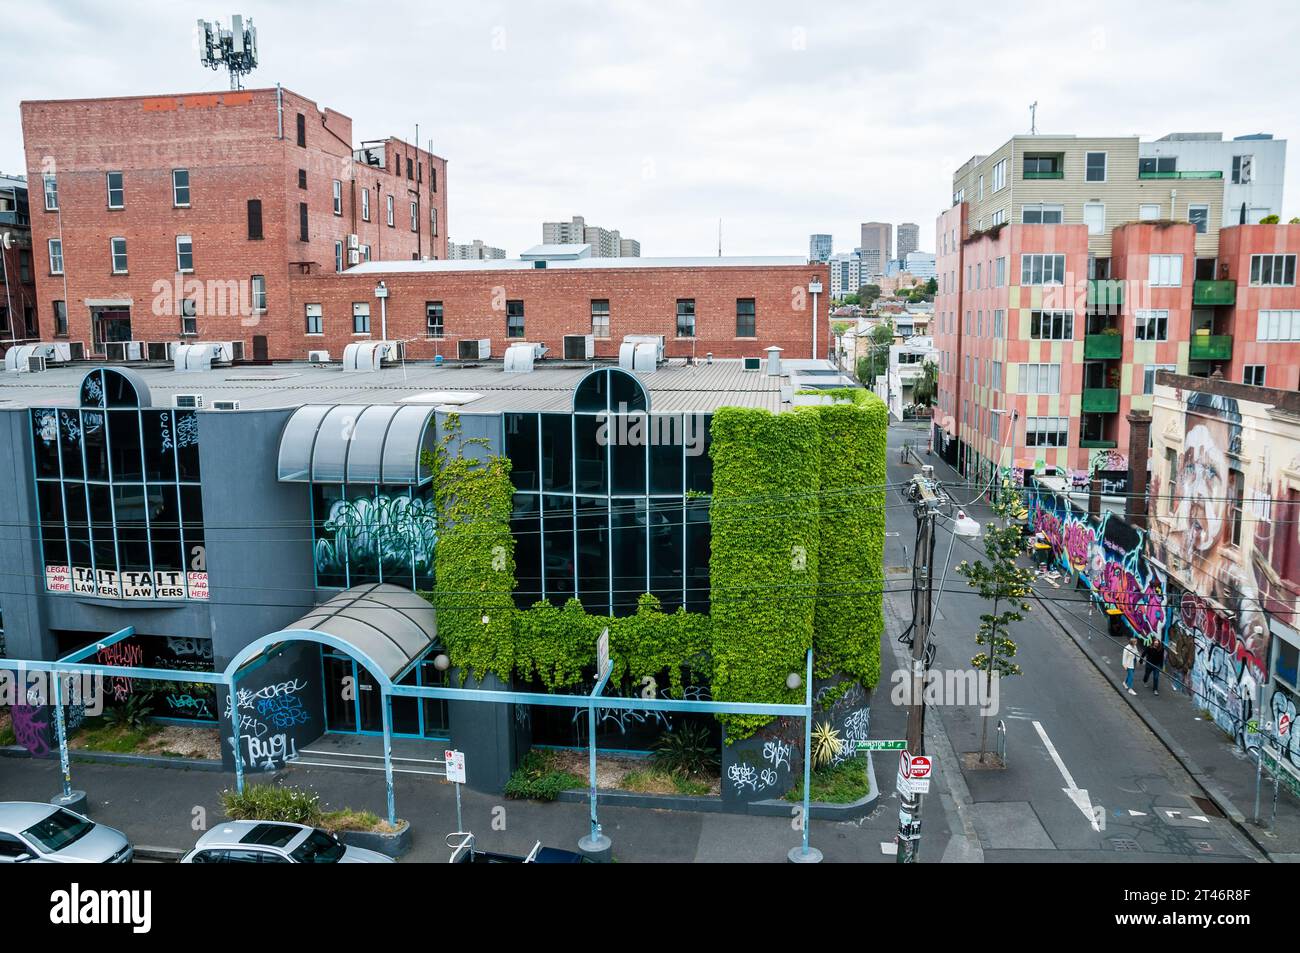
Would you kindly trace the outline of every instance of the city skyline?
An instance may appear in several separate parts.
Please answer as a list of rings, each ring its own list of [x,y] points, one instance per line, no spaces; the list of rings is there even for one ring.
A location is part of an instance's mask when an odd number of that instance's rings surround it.
[[[415,137],[448,159],[452,193],[446,226],[453,234],[489,236],[512,253],[536,243],[537,222],[566,218],[577,207],[593,222],[614,222],[658,254],[716,254],[721,218],[723,254],[802,254],[812,232],[852,235],[864,219],[921,224],[920,248],[932,247],[935,217],[949,205],[951,173],[971,156],[1029,128],[1028,102],[1037,98],[1039,131],[1087,134],[1127,132],[1150,140],[1174,131],[1272,132],[1280,138],[1294,138],[1281,61],[1252,60],[1254,82],[1235,93],[1214,69],[1189,75],[1162,67],[1203,47],[1230,69],[1234,49],[1250,50],[1250,23],[1225,21],[1209,36],[1159,27],[1164,11],[1102,3],[1082,25],[1072,13],[1037,10],[1032,22],[1012,16],[989,26],[989,43],[1012,49],[1033,34],[1067,36],[1080,55],[987,63],[960,32],[939,29],[906,48],[878,44],[886,26],[865,16],[831,29],[780,8],[743,20],[678,4],[644,10],[631,6],[510,9],[501,4],[435,11],[398,3],[389,8],[408,28],[380,40],[335,28],[346,8],[326,3],[309,19],[278,3],[243,8],[258,27],[261,62],[246,87],[284,86],[357,119],[357,138]],[[10,21],[9,96],[0,101],[0,170],[23,172],[18,101],[224,90],[227,74],[203,70],[191,37],[196,16],[212,13],[138,0],[117,5],[111,15],[91,3],[38,8]],[[870,77],[882,94],[835,124],[835,148],[822,148],[825,117],[803,105],[828,86],[864,84]],[[393,64],[438,62],[437,79],[419,65],[387,67],[382,97],[370,83],[342,83],[338,63],[378,61]],[[1274,3],[1269,27],[1278,42],[1295,37],[1300,20]],[[543,112],[524,91],[544,75],[558,102]],[[846,204],[844,182],[887,182],[889,187],[859,192]],[[577,161],[557,162],[578,136],[585,144]],[[867,68],[857,55],[865,43],[878,50]],[[1149,91],[1149,99],[1121,96],[1134,83]],[[949,85],[934,78],[942,67],[963,80]],[[63,64],[57,73],[35,67],[53,57]],[[129,33],[132,23],[151,23],[151,33]],[[110,51],[129,46],[139,55],[116,57]],[[925,109],[910,106],[924,89]],[[778,134],[770,117],[784,116]],[[1288,201],[1284,218],[1300,211]]]

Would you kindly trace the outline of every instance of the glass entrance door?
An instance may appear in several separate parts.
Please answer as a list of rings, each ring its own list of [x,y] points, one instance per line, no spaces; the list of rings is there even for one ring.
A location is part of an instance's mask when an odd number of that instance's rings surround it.
[[[325,698],[326,731],[341,733],[382,734],[383,728],[382,693],[378,684],[366,668],[347,655],[334,649],[322,649],[322,664]],[[447,738],[447,703],[432,699],[392,698],[391,703],[393,736]],[[431,660],[424,660],[402,679],[402,684],[447,686],[447,673],[438,671]]]
[[[104,345],[109,342],[131,341],[131,321],[129,309],[105,309],[94,312],[92,325],[93,331],[95,352],[104,354]]]

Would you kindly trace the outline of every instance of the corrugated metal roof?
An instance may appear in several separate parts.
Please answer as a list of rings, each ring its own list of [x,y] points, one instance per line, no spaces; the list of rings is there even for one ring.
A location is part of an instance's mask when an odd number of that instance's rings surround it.
[[[542,364],[530,374],[506,374],[499,363],[468,365],[449,363],[439,366],[426,362],[387,367],[371,373],[345,373],[338,367],[289,362],[266,367],[240,366],[177,374],[170,365],[128,365],[148,386],[155,407],[171,407],[176,394],[201,394],[208,409],[214,400],[239,400],[241,410],[295,408],[308,404],[366,404],[438,402],[435,395],[456,392],[479,396],[460,405],[463,412],[570,411],[574,387],[594,368],[610,364]],[[652,411],[707,412],[723,406],[763,407],[781,410],[781,386],[797,387],[809,380],[801,376],[806,370],[832,370],[828,361],[784,361],[784,376],[774,377],[763,371],[745,371],[740,360],[718,360],[711,364],[665,363],[656,372],[635,374],[649,392]],[[0,409],[77,405],[81,380],[95,365],[87,363],[54,367],[39,373],[0,373]],[[815,378],[820,385],[839,382],[834,375]]]

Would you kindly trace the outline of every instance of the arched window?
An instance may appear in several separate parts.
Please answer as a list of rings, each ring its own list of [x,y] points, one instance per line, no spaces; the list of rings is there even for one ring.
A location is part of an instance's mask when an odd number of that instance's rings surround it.
[[[649,396],[642,384],[634,375],[617,368],[600,368],[587,375],[575,386],[573,408],[575,413],[590,413],[611,412],[615,413],[646,412],[650,410]]]

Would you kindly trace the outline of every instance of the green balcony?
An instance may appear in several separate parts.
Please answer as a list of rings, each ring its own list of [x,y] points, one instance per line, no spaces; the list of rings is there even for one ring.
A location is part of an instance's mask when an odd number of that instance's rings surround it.
[[[1236,304],[1236,281],[1231,279],[1222,280],[1195,280],[1193,287],[1193,304],[1209,306],[1230,306]]]
[[[1197,333],[1192,335],[1189,351],[1189,360],[1203,360],[1226,361],[1231,359],[1233,339],[1231,335],[1210,335]]]
[[[1061,180],[1064,176],[1063,171],[1025,171],[1023,174],[1023,179],[1028,181],[1037,180]]]
[[[1085,413],[1113,413],[1118,411],[1120,393],[1118,388],[1085,388],[1082,395],[1081,411]]]
[[[1079,446],[1084,449],[1117,449],[1117,441],[1113,440],[1099,439],[1080,439]]]
[[[1086,334],[1084,341],[1084,359],[1111,360],[1122,358],[1123,338],[1118,334]]]
[[[1191,180],[1222,179],[1224,173],[1220,170],[1207,170],[1203,171],[1139,171],[1138,178],[1144,180],[1179,180],[1184,179]]]
[[[1089,279],[1087,286],[1087,305],[1093,312],[1118,313],[1123,303],[1123,281],[1115,279]]]

